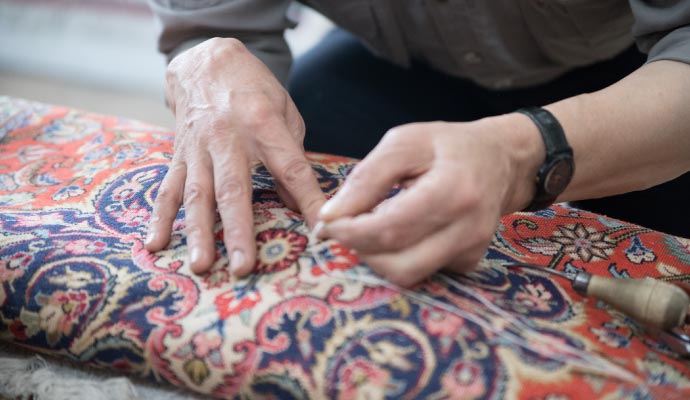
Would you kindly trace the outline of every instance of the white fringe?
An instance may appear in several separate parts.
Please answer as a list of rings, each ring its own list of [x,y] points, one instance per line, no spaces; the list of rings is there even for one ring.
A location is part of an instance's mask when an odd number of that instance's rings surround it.
[[[22,350],[11,349],[9,344],[0,343],[0,398],[7,398],[18,400],[131,400],[139,399],[154,400],[197,400],[203,398],[196,395],[183,393],[180,389],[162,384],[138,383],[123,377],[114,377],[104,372],[88,371],[84,368],[53,360],[47,360],[39,356],[30,354]]]

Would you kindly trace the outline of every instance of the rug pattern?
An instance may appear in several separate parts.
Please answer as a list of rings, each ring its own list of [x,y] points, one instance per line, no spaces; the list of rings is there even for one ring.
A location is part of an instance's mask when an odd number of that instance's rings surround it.
[[[466,276],[436,275],[407,293],[381,283],[353,252],[333,241],[309,245],[303,217],[282,206],[269,173],[261,167],[254,170],[254,206],[258,258],[253,278],[237,280],[230,277],[220,222],[216,221],[216,262],[209,273],[196,277],[185,261],[184,209],[177,216],[171,243],[165,250],[151,255],[142,246],[155,195],[171,157],[173,134],[163,129],[134,121],[0,96],[0,339],[40,352],[177,385],[221,398],[251,398],[267,394],[283,398],[460,398],[465,399],[690,398],[690,364],[674,355],[666,345],[647,335],[635,321],[599,302],[576,295],[565,280],[535,272],[505,269],[503,263],[518,260],[570,272],[581,270],[616,278],[650,277],[683,281],[690,279],[690,241],[560,205],[535,213],[519,213],[503,218],[479,271]],[[332,196],[356,161],[329,155],[309,154],[323,191]]]

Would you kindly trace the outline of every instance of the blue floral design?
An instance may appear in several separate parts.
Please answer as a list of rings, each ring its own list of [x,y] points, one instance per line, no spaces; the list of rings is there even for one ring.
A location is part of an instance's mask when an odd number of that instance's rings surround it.
[[[656,260],[656,256],[653,251],[643,245],[641,239],[638,237],[634,237],[632,241],[630,246],[625,251],[626,256],[628,260],[636,264],[641,264],[647,262],[652,262]]]

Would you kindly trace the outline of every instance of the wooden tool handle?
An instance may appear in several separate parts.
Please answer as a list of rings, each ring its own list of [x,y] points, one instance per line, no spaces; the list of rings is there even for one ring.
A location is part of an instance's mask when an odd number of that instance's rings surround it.
[[[650,278],[638,279],[616,279],[592,276],[586,294],[602,300],[619,310],[627,314],[642,323],[663,330],[668,330],[682,325],[690,306],[690,297],[681,289],[668,283]]]

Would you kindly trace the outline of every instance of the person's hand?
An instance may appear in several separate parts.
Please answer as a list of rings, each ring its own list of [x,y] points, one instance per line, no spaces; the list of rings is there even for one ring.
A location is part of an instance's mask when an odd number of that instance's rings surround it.
[[[215,250],[213,229],[217,207],[224,227],[224,240],[232,273],[241,276],[251,273],[256,255],[253,224],[251,167],[263,163],[275,178],[279,194],[288,207],[301,210],[309,222],[314,222],[325,199],[303,150],[304,123],[289,95],[265,65],[255,57],[238,40],[215,38],[207,41],[177,56],[169,65],[167,74],[166,97],[177,123],[174,153],[169,170],[159,188],[145,244],[148,251],[158,251],[169,243],[173,223],[180,206],[184,203],[186,215],[186,234],[192,272],[201,273],[209,269],[214,261]]]
[[[444,266],[461,273],[473,269],[484,255],[502,215],[522,209],[529,204],[535,190],[534,177],[545,153],[538,130],[527,117],[517,113],[468,123],[416,123],[397,127],[388,132],[376,148],[354,168],[341,189],[320,211],[320,217],[324,224],[318,236],[332,238],[357,251],[364,262],[390,282],[409,287]],[[397,183],[405,189],[391,199],[375,207]]]

